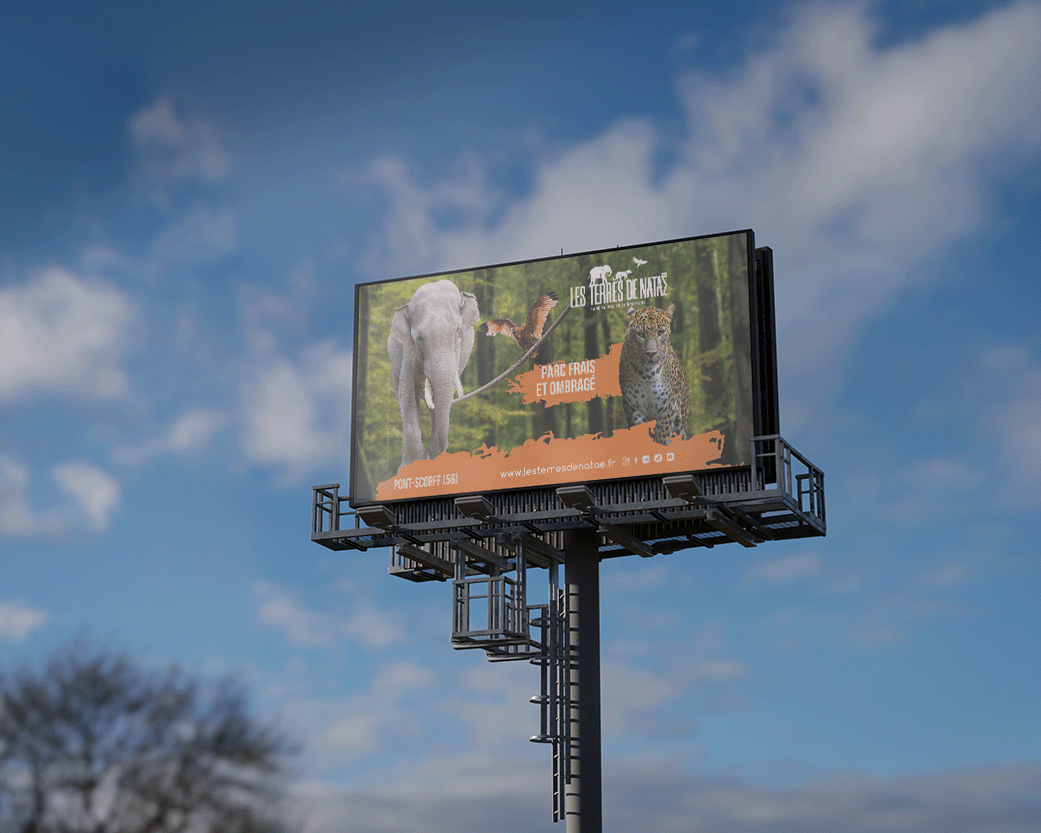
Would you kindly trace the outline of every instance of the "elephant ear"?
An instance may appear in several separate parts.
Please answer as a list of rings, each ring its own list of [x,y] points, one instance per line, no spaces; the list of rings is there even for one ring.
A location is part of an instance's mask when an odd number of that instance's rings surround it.
[[[460,292],[462,298],[460,306],[460,310],[463,327],[472,327],[476,324],[480,317],[476,296],[467,292]]]
[[[390,337],[411,349],[411,333],[410,322],[408,314],[408,304],[397,307],[394,313],[391,326]]]

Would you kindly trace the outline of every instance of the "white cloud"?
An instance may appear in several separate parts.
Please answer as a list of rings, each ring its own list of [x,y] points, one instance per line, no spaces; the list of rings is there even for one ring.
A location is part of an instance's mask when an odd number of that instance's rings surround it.
[[[334,644],[334,633],[338,630],[336,618],[326,614],[319,614],[304,607],[289,594],[273,584],[257,581],[254,586],[254,590],[263,600],[258,611],[258,620],[263,624],[272,626],[282,631],[291,644],[298,646],[320,646]]]
[[[304,693],[309,687],[299,679],[307,675],[307,662],[293,661],[289,697],[283,685],[278,698],[284,713],[298,734],[310,738],[308,746],[309,769],[341,772],[359,758],[367,759],[389,746],[402,741],[410,743],[427,728],[415,721],[414,717],[430,704],[429,691],[437,682],[433,671],[414,662],[388,660],[368,679],[364,688],[354,690],[346,696],[318,697]],[[364,759],[359,765],[363,782],[374,771]],[[359,680],[358,675],[350,674],[339,679],[351,689]]]
[[[692,727],[689,721],[685,721],[683,726],[676,727],[674,713],[661,708],[672,703],[682,690],[679,682],[668,675],[606,660],[601,663],[602,690],[606,696],[601,697],[602,727],[608,736],[634,735],[638,736],[689,733]]]
[[[893,474],[885,489],[892,496],[890,505],[886,512],[889,517],[900,522],[915,522],[932,521],[943,512],[957,512],[984,483],[982,472],[962,460],[941,458],[919,462]]]
[[[272,626],[283,632],[290,644],[308,647],[330,647],[341,643],[345,640],[353,641],[371,650],[385,649],[399,641],[402,635],[398,619],[392,614],[374,606],[359,595],[346,604],[350,611],[345,615],[313,610],[304,606],[293,594],[270,582],[259,580],[253,586],[254,594],[261,599],[257,619],[263,624]]]
[[[744,664],[734,660],[720,659],[706,661],[696,666],[693,670],[696,677],[700,680],[708,682],[732,682],[744,678],[747,674],[747,669]]]
[[[52,268],[39,273],[26,282],[0,289],[0,402],[42,392],[74,393],[106,397],[122,394],[127,386],[125,375],[118,363],[133,316],[129,300],[117,288],[95,281],[87,281],[61,268]]]
[[[221,428],[227,421],[226,415],[214,410],[202,408],[190,408],[185,411],[158,437],[147,441],[137,446],[117,449],[112,456],[122,464],[135,465],[164,453],[173,453],[183,455],[196,453],[205,448],[213,434]]]
[[[876,504],[876,511],[895,521],[925,523],[943,515],[962,514],[980,504],[1001,511],[1041,508],[1041,407],[1041,365],[1031,349],[1008,344],[985,349],[966,369],[963,384],[953,391],[956,400],[935,402],[928,406],[938,420],[941,412],[953,412],[964,435],[954,444],[950,456],[932,458],[905,465],[890,465],[885,476],[865,471],[857,474],[855,483],[864,500]]]
[[[1022,508],[1041,508],[1041,378],[1041,364],[1022,348],[1006,346],[990,350],[981,361],[973,392],[992,402],[985,421],[988,427],[987,435],[983,439],[987,448],[996,447],[1002,464],[1002,479],[995,490],[1004,504]]]
[[[325,727],[319,735],[318,744],[325,749],[333,749],[337,755],[356,756],[382,748],[388,735],[402,735],[402,726],[407,723],[406,710],[401,703],[410,693],[428,688],[435,678],[429,670],[411,662],[396,662],[384,666],[372,681],[368,690],[363,694],[349,699],[333,709],[341,714]]]
[[[35,533],[49,524],[34,516],[28,505],[26,493],[29,480],[29,472],[25,466],[9,458],[0,456],[0,532],[19,535]],[[53,519],[48,523],[53,524]]]
[[[738,779],[690,776],[679,761],[633,760],[604,766],[604,818],[617,830],[654,830],[663,833],[706,833],[820,831],[915,833],[982,833],[1036,830],[1041,823],[1041,809],[1035,799],[1041,789],[1041,769],[1031,764],[925,773],[906,777],[881,778],[858,774],[812,781],[802,786],[784,788],[749,784]],[[493,760],[472,756],[470,761],[416,761],[413,773],[378,790],[338,789],[327,785],[303,784],[297,794],[308,811],[307,833],[330,833],[348,828],[354,833],[385,833],[391,830],[420,830],[431,833],[465,830],[491,830],[507,833],[551,828],[547,791],[548,766],[534,767],[506,757]]]
[[[102,274],[112,276],[119,274],[131,277],[135,277],[141,274],[141,266],[139,262],[129,255],[110,245],[103,243],[92,243],[84,246],[79,255],[78,266],[80,270],[89,274]]]
[[[735,658],[725,656],[726,642],[723,622],[717,618],[687,632],[672,625],[667,662],[661,667],[645,667],[661,653],[661,635],[645,644],[630,639],[610,642],[602,655],[602,716],[605,733],[609,735],[626,735],[629,742],[648,736],[654,737],[688,735],[694,733],[694,716],[708,712],[730,711],[742,702],[735,685],[750,675],[747,665]]]
[[[1024,800],[1039,783],[1037,766],[1007,766],[988,769],[932,773],[902,778],[875,778],[858,774],[818,780],[797,788],[758,787],[732,779],[699,779],[626,768],[625,779],[619,778],[608,805],[619,814],[620,827],[636,821],[641,813],[652,813],[654,830],[673,831],[697,829],[711,833],[751,829],[765,833],[798,830],[838,830],[861,833],[883,829],[897,833],[937,833],[954,829],[974,831],[1029,829],[1037,823],[1039,809]],[[665,776],[661,787],[654,787],[653,778]]]
[[[602,578],[603,582],[613,588],[624,588],[630,590],[640,590],[662,586],[668,582],[672,574],[670,566],[664,563],[652,564],[654,565],[641,564],[634,567],[627,565],[611,565],[612,569]],[[616,559],[616,561],[624,561],[627,559]]]
[[[218,412],[202,409],[189,409],[177,419],[171,427],[167,436],[169,448],[174,451],[181,453],[195,451],[205,446],[213,432],[224,422],[224,416]]]
[[[802,633],[813,632],[835,643],[860,647],[902,644],[911,640],[929,620],[942,616],[958,616],[967,613],[964,605],[941,597],[938,592],[955,586],[961,577],[952,571],[937,570],[908,583],[906,589],[899,588],[865,596],[842,612],[804,609],[788,609],[771,618],[767,625],[767,637],[773,644],[785,648],[795,647],[803,641]]]
[[[922,574],[917,578],[916,583],[922,586],[934,588],[950,588],[958,586],[964,583],[970,575],[970,569],[968,565],[963,563],[953,563],[937,567]]]
[[[40,511],[31,507],[29,498],[31,477],[28,467],[8,457],[0,456],[0,533],[11,535],[57,535],[86,526],[94,532],[107,530],[112,513],[119,504],[120,487],[117,481],[101,469],[86,463],[71,461],[51,468],[51,477],[58,487],[71,501],[48,510]]]
[[[43,612],[34,608],[10,602],[0,602],[0,638],[15,643],[20,642],[34,630],[46,622],[48,616]]]
[[[237,224],[235,212],[230,208],[216,210],[207,204],[199,204],[172,224],[157,237],[150,249],[152,267],[159,269],[174,263],[196,263],[220,259],[234,251],[237,243]]]
[[[492,830],[503,833],[537,830],[549,825],[547,787],[548,763],[541,767],[508,755],[472,754],[456,756],[440,755],[410,763],[407,774],[388,782],[387,787],[371,790],[345,789],[314,782],[300,785],[296,793],[307,820],[306,833],[327,833],[348,829],[362,833],[389,833],[393,831],[441,831]]]
[[[428,188],[421,188],[413,182],[405,165],[400,159],[387,156],[374,160],[360,179],[378,186],[386,193],[391,205],[391,216],[386,224],[386,238],[382,246],[362,257],[368,270],[387,275],[419,269],[422,264],[444,263],[446,239],[434,218],[447,210],[467,228],[480,227],[501,202],[501,196],[484,174],[479,159],[465,152],[452,177]],[[353,185],[358,178],[350,177],[347,181]]]
[[[530,193],[506,203],[469,160],[460,175],[421,189],[398,159],[381,159],[369,172],[391,201],[386,240],[370,257],[400,272],[455,268],[651,240],[751,226],[776,251],[779,336],[792,403],[785,420],[797,426],[836,382],[841,364],[865,323],[891,307],[906,287],[927,278],[919,263],[980,226],[987,219],[990,189],[1038,154],[1041,126],[1041,5],[1023,4],[1004,7],[976,21],[939,30],[922,39],[876,48],[868,4],[804,6],[770,49],[752,59],[741,74],[725,79],[691,74],[680,83],[687,131],[676,141],[644,120],[629,119],[563,151],[546,153],[535,164]],[[653,163],[663,148],[678,160],[663,170]],[[460,206],[450,227],[440,221],[447,203]]]
[[[260,362],[254,376],[245,387],[243,408],[246,425],[244,448],[247,459],[253,463],[281,467],[285,481],[293,481],[317,464],[335,458],[346,462],[349,458],[350,395],[352,379],[352,353],[348,350],[339,350],[330,339],[304,349],[295,362],[280,356]]]
[[[345,717],[330,726],[320,738],[320,743],[324,746],[332,746],[346,755],[355,756],[381,748],[380,733],[382,726],[378,714],[371,712],[359,712]]]
[[[538,707],[530,703],[529,698],[539,692],[540,683],[538,670],[528,663],[516,662],[491,664],[485,661],[484,655],[476,650],[466,653],[472,665],[461,674],[454,694],[439,704],[438,711],[454,716],[466,738],[462,747],[470,749],[507,749],[519,740],[537,733],[539,722]]]
[[[727,691],[727,684],[736,683],[749,675],[749,668],[742,661],[722,656],[727,646],[723,631],[724,623],[718,619],[708,622],[696,630],[689,641],[687,655],[682,657],[682,663],[669,670],[670,677],[678,682],[681,689],[710,694],[705,707],[717,711],[722,707],[730,709],[740,702],[740,697]]]
[[[80,462],[70,462],[53,467],[52,475],[60,489],[72,497],[88,521],[93,530],[102,531],[108,528],[110,516],[119,503],[120,489],[119,483],[104,471],[92,465]]]
[[[751,567],[746,571],[743,577],[743,582],[751,585],[774,584],[784,584],[820,574],[822,567],[820,556],[814,553],[803,553],[784,557],[762,562]]]
[[[246,441],[248,454],[255,460],[266,463],[306,460],[325,449],[325,437],[316,429],[317,413],[315,397],[302,372],[283,359],[261,371],[247,406],[248,410],[249,432]]]
[[[211,185],[222,182],[230,171],[230,159],[223,147],[218,130],[208,122],[178,117],[169,99],[163,97],[134,115],[129,124],[130,139],[138,155],[139,164],[138,177],[142,185],[150,191],[153,199],[165,204],[171,192],[187,181]]]

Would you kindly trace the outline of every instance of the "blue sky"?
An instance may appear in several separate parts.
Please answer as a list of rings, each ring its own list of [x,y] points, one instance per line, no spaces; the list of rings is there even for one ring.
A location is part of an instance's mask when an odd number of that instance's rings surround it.
[[[828,538],[604,562],[601,573],[606,830],[717,831],[1021,831],[1041,829],[1039,553],[1035,535],[1041,507],[1041,349],[1037,250],[1041,203],[1041,4],[1030,2],[732,3],[430,4],[21,4],[0,11],[0,622],[0,662],[34,661],[76,635],[134,650],[153,663],[178,662],[205,676],[240,673],[262,714],[280,715],[305,741],[298,782],[312,832],[550,830],[548,750],[525,740],[536,728],[536,670],[450,649],[449,589],[387,577],[385,552],[336,555],[308,541],[311,485],[347,481],[353,283],[750,227],[775,253],[782,434],[827,473]]]

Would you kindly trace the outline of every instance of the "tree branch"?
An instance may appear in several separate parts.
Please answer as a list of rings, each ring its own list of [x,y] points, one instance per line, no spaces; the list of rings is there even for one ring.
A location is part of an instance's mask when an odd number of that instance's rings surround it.
[[[517,368],[537,350],[550,335],[563,319],[573,308],[573,304],[569,304],[554,321],[550,327],[545,331],[542,337],[509,368],[494,379],[479,388],[451,401],[451,405],[463,401],[494,386]]]

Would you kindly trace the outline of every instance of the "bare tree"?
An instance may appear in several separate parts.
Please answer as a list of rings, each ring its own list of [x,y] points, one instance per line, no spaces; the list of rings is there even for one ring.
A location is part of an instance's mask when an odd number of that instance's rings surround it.
[[[38,671],[26,666],[0,679],[0,830],[16,833],[278,833],[288,828],[279,813],[284,775],[295,746],[275,726],[259,724],[248,715],[244,691],[229,678],[210,688],[187,678],[176,666],[164,672],[146,670],[125,653],[90,652],[75,644],[58,652]]]

